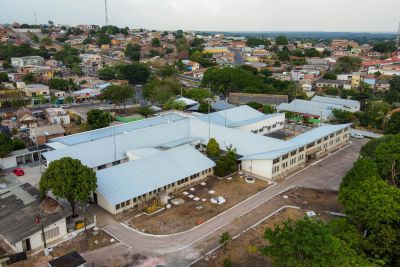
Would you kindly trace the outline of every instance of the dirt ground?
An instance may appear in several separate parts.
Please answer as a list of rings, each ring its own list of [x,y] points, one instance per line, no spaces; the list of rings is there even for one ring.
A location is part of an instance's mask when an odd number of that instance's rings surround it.
[[[94,250],[114,244],[118,243],[117,239],[112,242],[110,240],[114,238],[112,237],[105,232],[101,230],[96,231],[92,230],[88,230],[87,237],[87,243],[85,233],[81,233],[76,237],[57,246],[53,248],[52,256],[46,257],[43,252],[29,258],[28,260],[14,264],[11,266],[26,267],[32,267],[47,266],[47,262],[53,258],[58,257],[64,255],[73,251],[77,251],[81,253],[86,251],[90,251]]]
[[[327,222],[335,217],[326,213],[330,211],[340,212],[342,207],[337,202],[337,192],[329,191],[300,188],[296,188],[272,199],[270,204],[290,205],[301,207],[299,210],[291,208],[285,209],[266,220],[254,228],[250,229],[235,239],[230,241],[226,247],[218,249],[191,266],[200,267],[215,267],[224,266],[224,260],[228,259],[232,262],[233,266],[242,266],[263,267],[272,266],[271,261],[260,253],[258,249],[266,245],[266,241],[262,238],[266,228],[272,228],[277,225],[288,219],[297,220],[306,217],[306,211],[315,211],[317,214],[317,218]],[[287,195],[287,198],[282,197]]]
[[[175,197],[183,199],[186,203],[170,208],[149,216],[145,215],[135,218],[130,221],[130,226],[138,230],[143,230],[147,233],[158,234],[169,234],[184,231],[192,228],[200,224],[237,204],[238,203],[263,190],[270,186],[269,182],[260,179],[256,179],[255,183],[251,184],[245,182],[238,174],[233,176],[231,180],[212,178],[206,181],[206,186],[200,185],[193,186],[194,191],[187,190],[185,191],[201,199],[199,201],[195,201],[181,192],[176,194]],[[219,196],[224,196],[226,203],[218,205],[210,203],[210,198]],[[216,192],[213,194],[209,193],[210,189]],[[207,199],[203,203],[202,199]]]

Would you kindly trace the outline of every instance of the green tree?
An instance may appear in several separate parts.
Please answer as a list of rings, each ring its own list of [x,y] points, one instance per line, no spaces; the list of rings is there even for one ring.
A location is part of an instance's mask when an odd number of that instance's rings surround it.
[[[149,107],[140,107],[137,109],[137,113],[145,117],[146,118],[147,118],[153,115],[154,113],[154,111]]]
[[[67,157],[56,160],[50,163],[46,171],[42,176],[39,185],[42,196],[45,196],[50,189],[56,197],[65,198],[69,203],[71,207],[73,217],[76,217],[75,210],[75,204],[80,201],[85,201],[90,197],[92,192],[96,190],[97,186],[97,179],[93,170],[83,165],[79,160]]]
[[[214,167],[214,172],[217,176],[222,177],[226,176],[233,173],[237,171],[236,152],[236,150],[231,147],[226,147],[227,151],[225,155],[220,157],[221,158],[217,159],[215,169]]]
[[[263,105],[259,103],[255,102],[250,102],[245,105],[247,105],[254,109],[259,110],[261,110],[263,107]]]
[[[132,99],[134,95],[134,90],[132,87],[124,85],[111,85],[103,90],[102,89],[101,99],[103,100],[107,100],[112,101],[112,102],[115,106],[119,105],[123,105],[125,107],[129,99]]]
[[[220,153],[220,147],[218,143],[214,138],[210,138],[210,139],[207,145],[206,150],[207,155],[211,157],[219,157]]]
[[[72,84],[71,83],[69,80],[57,78],[52,78],[49,83],[49,87],[52,89],[60,90],[65,91],[67,91],[72,88],[76,86]]]
[[[80,63],[79,52],[80,51],[67,45],[65,45],[63,50],[61,50],[55,53],[54,55],[54,59],[58,61],[62,61],[66,66],[70,68],[72,67],[74,63]]]
[[[349,123],[355,120],[356,118],[356,116],[351,112],[339,109],[333,109],[332,113],[339,123]]]
[[[46,37],[41,40],[41,44],[47,46],[51,46],[53,43],[52,39],[48,37]]]
[[[361,59],[357,57],[345,56],[337,59],[335,67],[335,72],[338,73],[350,73],[359,70],[361,66]]]
[[[174,97],[171,97],[163,106],[164,110],[177,110],[181,111],[185,110],[186,106],[185,102],[181,101],[177,101]]]
[[[203,101],[207,98],[209,97],[209,92],[207,89],[199,88],[192,88],[194,89],[190,89],[183,92],[185,93],[183,93],[185,97],[189,98],[198,102],[202,102]]]
[[[111,44],[111,38],[107,35],[109,34],[101,33],[99,35],[98,33],[97,40],[97,45],[102,46],[100,45],[107,44]]]
[[[99,78],[107,81],[112,80],[116,78],[116,69],[114,67],[110,67],[106,66],[98,71]]]
[[[111,121],[111,116],[109,112],[107,112],[97,109],[91,109],[87,114],[87,122],[91,130],[96,129],[97,129],[106,127],[110,125]]]
[[[219,240],[219,244],[223,246],[226,246],[231,240],[232,239],[230,233],[226,231],[222,233]]]
[[[0,75],[0,83],[4,82],[8,82],[9,80],[7,73],[1,72]]]
[[[180,93],[181,89],[181,85],[176,79],[171,77],[165,78],[161,80],[154,76],[150,78],[148,83],[144,86],[143,91],[143,97],[152,102],[153,103],[163,105],[170,99]]]
[[[261,45],[268,46],[272,43],[267,39],[259,38],[248,38],[247,41],[247,46],[252,47],[260,46]]]
[[[323,79],[332,80],[336,80],[337,78],[337,76],[334,72],[328,71],[324,73],[323,78]]]
[[[2,133],[0,133],[0,158],[2,158],[6,156],[13,151],[13,146],[12,141],[9,136],[6,135]]]
[[[308,48],[310,49],[305,49],[304,51],[304,55],[307,57],[320,57],[321,54],[314,48]]]
[[[288,45],[288,40],[286,36],[277,36],[275,39],[275,44],[278,45]]]
[[[131,64],[121,65],[116,67],[117,69],[116,75],[118,79],[125,79],[129,81],[129,83],[134,84],[142,84],[146,83],[151,73],[149,67],[143,63],[135,62]]]
[[[165,66],[160,67],[158,71],[158,75],[161,77],[165,77],[174,75],[177,72],[174,66],[169,65],[165,65]]]
[[[263,113],[267,114],[271,114],[275,112],[275,110],[271,105],[265,104],[264,103],[262,110]]]
[[[23,81],[28,84],[33,83],[34,81],[34,75],[31,73],[29,73],[23,76]]]
[[[137,44],[132,45],[134,44],[129,43],[126,48],[124,52],[126,57],[134,61],[140,61],[140,57],[141,55],[140,50],[141,52],[141,46]]]
[[[209,103],[206,101],[201,101],[199,105],[198,111],[201,113],[207,114],[210,110],[211,112],[211,107],[210,103]]]
[[[151,42],[151,45],[154,47],[161,47],[161,43],[159,38],[153,38]]]
[[[304,218],[306,219],[295,221],[289,220],[284,222],[283,226],[277,226],[273,229],[266,229],[264,237],[270,243],[262,249],[263,254],[272,258],[274,266],[374,266],[366,260],[362,258],[347,244],[338,238],[334,236],[329,227],[320,221]]]
[[[400,113],[398,112],[392,115],[388,121],[384,130],[385,130],[385,134],[400,134]]]

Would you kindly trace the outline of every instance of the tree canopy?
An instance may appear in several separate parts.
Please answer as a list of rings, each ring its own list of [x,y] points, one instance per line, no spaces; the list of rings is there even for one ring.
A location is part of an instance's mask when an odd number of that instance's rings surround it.
[[[101,98],[103,100],[107,100],[112,101],[112,102],[115,106],[120,105],[126,106],[128,100],[133,98],[134,94],[134,90],[132,87],[124,85],[110,85],[102,91]]]
[[[262,249],[263,254],[272,258],[274,266],[365,266],[373,266],[364,259],[357,255],[357,253],[346,243],[334,236],[328,225],[320,221],[306,218],[305,219],[296,221],[289,220],[284,222],[283,226],[277,226],[273,229],[266,229],[264,237],[270,243]]]
[[[275,39],[275,44],[278,45],[288,45],[288,40],[286,36],[280,35],[282,36],[277,36]]]
[[[103,128],[109,126],[111,122],[111,116],[109,112],[104,111],[97,109],[91,109],[87,114],[87,122],[89,126],[89,128],[93,130],[96,129]]]
[[[144,86],[143,91],[143,97],[152,102],[152,103],[164,105],[168,100],[180,93],[181,89],[180,83],[175,79],[171,77],[165,78],[161,80],[153,76],[148,83]]]
[[[361,66],[361,59],[357,57],[345,56],[337,59],[335,67],[335,72],[338,73],[350,73],[356,71],[358,71]]]
[[[220,148],[218,142],[214,139],[216,138],[210,138],[210,139],[207,145],[206,150],[208,156],[213,157],[218,157],[220,154]]]
[[[400,112],[397,112],[392,115],[388,121],[384,130],[385,130],[385,134],[400,134]]]
[[[125,51],[124,52],[126,57],[134,61],[138,61],[140,60],[141,52],[140,54],[141,48],[141,46],[137,44],[132,45],[134,44],[129,43],[126,47]]]
[[[96,190],[97,186],[97,179],[93,170],[83,165],[79,160],[67,157],[51,162],[45,172],[42,176],[39,185],[42,196],[45,196],[50,189],[54,195],[59,198],[65,198],[70,203],[72,211],[72,215],[75,216],[75,204],[80,201],[86,201],[90,197],[92,192]]]
[[[132,84],[142,84],[146,83],[151,73],[149,67],[143,63],[135,62],[131,64],[125,64],[113,66],[108,66],[101,69],[98,73],[100,79],[107,80],[111,80],[116,78],[119,79],[123,79],[127,80]]]

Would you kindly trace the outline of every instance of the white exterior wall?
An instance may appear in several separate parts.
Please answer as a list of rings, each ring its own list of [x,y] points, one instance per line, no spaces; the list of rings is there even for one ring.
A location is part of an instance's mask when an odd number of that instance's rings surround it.
[[[67,235],[66,219],[64,218],[44,228],[45,232],[54,228],[59,227],[59,235],[54,237],[50,239],[46,239],[46,243],[49,244],[49,243],[58,239],[66,235]],[[29,237],[32,251],[33,250],[42,249],[43,247],[42,233],[41,230],[34,234]],[[23,250],[22,240],[21,240],[14,245],[16,249],[16,252],[22,252]]]
[[[132,199],[128,199],[129,204],[119,208],[120,209],[116,209],[116,205],[111,204],[97,191],[97,201],[98,205],[107,211],[114,215],[121,213],[126,210],[136,207],[139,203],[154,198],[158,192],[162,191],[166,191],[168,194],[183,188],[186,188],[194,184],[196,184],[209,177],[213,175],[213,168],[200,172],[198,177],[191,179],[187,177],[188,181],[182,183],[178,185],[178,181],[168,185],[163,186],[159,188],[155,188],[154,191],[145,194],[139,197]]]
[[[239,127],[236,129],[239,129],[254,133],[263,135],[266,134],[280,130],[284,128],[285,117],[285,113],[281,113],[280,115],[275,117],[269,118],[265,120],[254,123]]]
[[[241,170],[258,176],[268,178],[272,178],[272,160],[245,160],[241,162]]]
[[[0,158],[0,164],[1,168],[5,169],[12,168],[13,168],[17,166],[16,156],[8,156],[10,157]]]

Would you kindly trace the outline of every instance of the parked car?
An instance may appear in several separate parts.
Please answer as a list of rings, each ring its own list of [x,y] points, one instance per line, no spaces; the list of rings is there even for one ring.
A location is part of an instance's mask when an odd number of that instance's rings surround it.
[[[361,134],[359,133],[352,133],[351,135],[353,138],[362,139],[365,137]]]
[[[23,176],[25,174],[23,170],[24,169],[18,168],[15,169],[11,172],[17,176]]]

